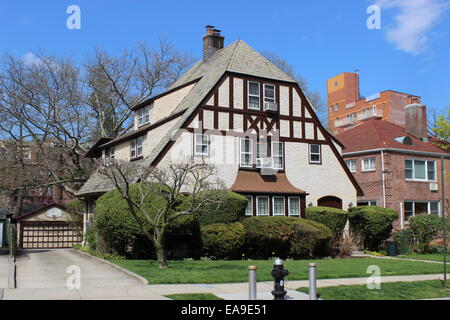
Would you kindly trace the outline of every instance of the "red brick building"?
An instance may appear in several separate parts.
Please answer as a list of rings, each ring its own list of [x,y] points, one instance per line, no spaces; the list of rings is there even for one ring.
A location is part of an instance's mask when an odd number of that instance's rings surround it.
[[[397,124],[401,126],[405,126],[405,117],[404,106],[413,103],[421,103],[421,97],[391,90],[384,91],[365,97],[360,97],[359,74],[346,72],[327,80],[328,110],[328,129],[334,134],[338,134],[372,119],[383,119]]]
[[[444,159],[445,182],[446,212],[448,212],[450,193],[450,179],[447,175],[450,171],[450,153],[443,150],[431,143],[426,134],[426,119],[424,106],[416,104],[405,106],[406,128],[388,121],[373,119],[335,136],[344,145],[343,156],[350,170],[363,190],[364,196],[359,196],[357,205],[375,205],[390,208],[400,212],[402,217],[401,224],[417,213],[442,214],[441,199],[442,188],[441,159]]]

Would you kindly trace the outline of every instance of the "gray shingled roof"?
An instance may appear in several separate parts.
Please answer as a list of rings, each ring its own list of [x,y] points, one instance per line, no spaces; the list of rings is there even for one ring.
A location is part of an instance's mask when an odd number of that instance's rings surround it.
[[[172,136],[182,127],[184,123],[192,114],[214,86],[226,72],[231,72],[277,80],[297,83],[296,81],[266,59],[244,42],[239,40],[218,51],[207,61],[199,61],[169,88],[173,89],[196,79],[201,78],[179,104],[172,113],[173,114],[186,110],[178,119],[174,125],[156,146],[148,157],[144,159],[140,164],[145,167],[151,165],[156,158],[170,141]],[[94,173],[78,192],[79,196],[96,193],[106,192],[114,188],[111,182],[107,181],[97,173]]]

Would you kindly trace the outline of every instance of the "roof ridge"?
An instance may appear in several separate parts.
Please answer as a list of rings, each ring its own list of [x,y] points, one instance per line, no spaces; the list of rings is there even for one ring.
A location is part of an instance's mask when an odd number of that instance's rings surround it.
[[[386,146],[387,148],[387,144],[386,142],[381,134],[379,129],[375,124],[376,119],[372,119],[374,120],[371,120],[371,122],[377,133],[381,141],[385,148]]]

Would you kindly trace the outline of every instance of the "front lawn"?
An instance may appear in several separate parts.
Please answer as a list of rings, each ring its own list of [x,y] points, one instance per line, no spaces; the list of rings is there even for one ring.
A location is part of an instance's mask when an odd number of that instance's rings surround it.
[[[248,282],[248,265],[257,265],[257,281],[272,281],[271,271],[274,263],[268,260],[237,260],[233,261],[227,260],[205,260],[195,261],[189,260],[169,261],[169,268],[165,270],[158,269],[156,260],[113,260],[112,262],[146,278],[150,284],[222,283]],[[352,258],[348,259],[295,260],[285,260],[285,268],[291,272],[287,280],[308,280],[308,264],[312,262],[317,263],[317,275],[319,279],[362,277],[367,277],[367,266],[376,265],[380,267],[382,276],[399,275],[433,274],[442,272],[442,265],[432,263],[370,258]]]
[[[401,258],[410,259],[425,260],[429,260],[443,262],[444,255],[442,254],[436,253],[434,254],[415,254],[399,255],[396,257]],[[449,263],[450,261],[450,254],[448,254],[447,257],[447,263]]]
[[[386,283],[381,283],[381,289],[368,290],[367,285],[346,285],[331,287],[318,288],[317,291],[321,299],[328,300],[403,300],[426,299],[450,297],[450,290],[444,290],[440,280],[434,280],[432,281],[400,282]],[[308,288],[301,288],[297,291],[308,293]]]
[[[165,296],[173,300],[223,300],[222,298],[218,297],[213,294],[209,293],[189,293],[185,294],[175,294],[167,295]]]

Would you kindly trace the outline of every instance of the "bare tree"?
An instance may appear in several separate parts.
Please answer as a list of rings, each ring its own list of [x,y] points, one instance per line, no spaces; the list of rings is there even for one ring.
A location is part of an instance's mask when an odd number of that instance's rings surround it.
[[[131,50],[125,50],[120,56],[111,56],[105,50],[97,49],[85,65],[87,72],[87,78],[88,94],[87,103],[92,109],[98,119],[97,136],[115,137],[127,130],[133,125],[130,120],[131,108],[166,89],[179,78],[184,71],[192,64],[193,58],[189,55],[183,54],[174,49],[166,40],[160,39],[158,48],[154,49],[143,42]]]
[[[158,48],[154,49],[143,43],[131,50],[117,56],[110,55],[106,51],[97,49],[81,66],[77,66],[73,58],[66,56],[53,56],[42,51],[34,52],[34,59],[26,62],[23,58],[5,54],[0,60],[0,138],[14,144],[16,150],[23,150],[26,146],[32,148],[36,158],[24,161],[20,154],[9,162],[0,173],[0,190],[8,190],[19,196],[16,207],[20,213],[22,196],[29,190],[52,185],[62,185],[68,194],[73,194],[90,175],[94,167],[92,162],[83,156],[100,136],[116,137],[129,129],[132,124],[131,108],[150,97],[169,87],[192,62],[192,58],[177,51],[166,40],[160,40]]]
[[[315,110],[315,112],[319,119],[321,121],[325,128],[327,128],[327,109],[319,92],[317,91],[312,91],[309,87],[307,81],[299,74],[295,74],[295,68],[284,60],[274,53],[269,51],[263,51],[262,55],[289,76],[296,80],[303,92],[307,97]]]
[[[226,198],[226,190],[223,183],[217,176],[215,167],[204,163],[172,162],[160,168],[155,167],[143,168],[130,163],[116,160],[111,160],[106,163],[100,162],[98,172],[111,180],[127,204],[130,213],[138,225],[141,231],[155,246],[159,268],[163,269],[167,268],[167,262],[165,242],[167,229],[177,218],[186,215],[199,213],[207,205],[214,205],[221,206]],[[151,195],[155,195],[163,200],[162,204],[156,201],[149,204],[146,200]],[[138,196],[132,194],[130,187],[134,182],[138,182],[139,190]],[[211,191],[215,191],[215,197],[209,196]],[[183,197],[187,193],[190,197]]]

